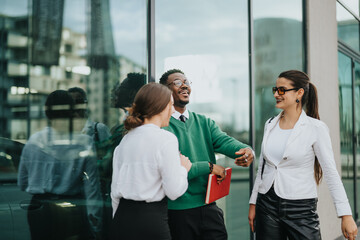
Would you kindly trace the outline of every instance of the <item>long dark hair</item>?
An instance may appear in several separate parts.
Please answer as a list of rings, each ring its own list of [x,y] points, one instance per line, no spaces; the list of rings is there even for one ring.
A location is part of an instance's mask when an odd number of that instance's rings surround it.
[[[318,111],[318,101],[317,90],[315,86],[311,83],[309,78],[307,74],[301,71],[295,70],[290,70],[280,73],[279,78],[285,78],[291,81],[294,88],[300,88],[304,89],[304,93],[301,100],[302,107],[304,107],[307,115],[316,119],[320,119]],[[323,176],[323,173],[317,157],[315,157],[315,162],[314,167],[315,173],[315,179],[318,185],[320,183]]]
[[[162,112],[166,107],[169,103],[172,93],[170,89],[165,86],[158,83],[149,83],[140,88],[135,97],[132,107],[128,109],[129,111],[129,116],[125,119],[124,125],[127,130],[130,130],[139,126],[143,125],[145,118],[150,118]]]

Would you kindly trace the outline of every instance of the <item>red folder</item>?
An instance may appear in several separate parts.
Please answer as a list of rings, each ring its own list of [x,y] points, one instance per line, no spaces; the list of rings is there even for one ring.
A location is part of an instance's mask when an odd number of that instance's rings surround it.
[[[217,175],[213,174],[209,174],[205,203],[208,204],[217,200],[229,194],[231,178],[232,168],[227,168],[225,169],[226,173],[226,177],[224,181],[222,181],[219,185],[217,182]]]

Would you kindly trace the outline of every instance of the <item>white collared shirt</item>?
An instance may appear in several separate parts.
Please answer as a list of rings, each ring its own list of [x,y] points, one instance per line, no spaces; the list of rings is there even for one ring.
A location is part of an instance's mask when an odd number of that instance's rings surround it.
[[[182,195],[186,190],[188,186],[186,169],[181,166],[178,141],[175,135],[152,124],[146,124],[131,130],[126,134],[114,151],[113,164],[113,172],[111,188],[111,194],[113,210],[113,214],[115,213],[121,198],[129,199],[137,201],[155,202],[161,200],[166,196],[172,200],[174,200]]]
[[[172,117],[176,119],[181,121],[180,118],[181,115],[185,116],[186,120],[190,119],[189,118],[189,111],[187,109],[184,111],[185,112],[181,114],[181,113],[175,110],[175,111],[172,115]]]
[[[338,216],[351,215],[351,210],[345,190],[340,177],[337,171],[328,128],[324,122],[307,116],[303,110],[289,137],[281,161],[277,164],[271,161],[266,147],[269,140],[269,135],[276,125],[280,118],[280,114],[271,121],[267,121],[265,125],[264,134],[261,150],[257,175],[250,200],[250,204],[255,204],[258,193],[265,194],[271,187],[274,183],[274,189],[277,195],[282,198],[291,200],[317,198],[317,187],[314,175],[314,166],[315,156],[317,157],[323,172],[323,176],[329,188]],[[261,174],[262,171],[263,159],[265,159],[265,164],[263,174]]]

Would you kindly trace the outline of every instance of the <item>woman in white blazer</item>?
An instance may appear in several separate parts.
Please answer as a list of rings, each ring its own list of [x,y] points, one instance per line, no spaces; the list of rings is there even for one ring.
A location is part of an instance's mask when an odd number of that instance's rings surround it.
[[[148,239],[167,240],[171,239],[168,221],[167,198],[174,200],[182,195],[187,189],[188,185],[187,176],[191,166],[189,159],[179,153],[178,141],[175,135],[160,128],[168,126],[170,117],[174,111],[172,93],[167,87],[157,83],[149,83],[141,88],[135,97],[134,103],[124,124],[125,128],[129,130],[115,150],[113,160],[113,172],[111,188],[111,196],[114,216],[111,231],[111,239],[124,239],[129,240]]]
[[[301,240],[308,239],[314,240],[321,239],[318,216],[316,211],[317,205],[317,187],[323,176],[329,188],[338,216],[342,218],[342,232],[347,239],[355,239],[357,234],[357,227],[352,217],[351,209],[341,180],[336,168],[329,132],[325,123],[319,120],[317,92],[315,86],[310,82],[309,78],[305,73],[295,70],[289,70],[280,74],[273,89],[274,96],[276,101],[276,107],[283,110],[279,115],[266,121],[258,171],[250,200],[249,215],[249,223],[252,231],[256,231],[256,240],[269,240],[280,239]]]

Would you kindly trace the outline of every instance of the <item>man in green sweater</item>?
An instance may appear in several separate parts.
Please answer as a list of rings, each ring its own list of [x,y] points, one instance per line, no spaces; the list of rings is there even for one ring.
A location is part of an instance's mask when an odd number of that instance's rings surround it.
[[[214,121],[206,117],[187,110],[186,106],[189,102],[191,91],[190,83],[187,79],[182,71],[177,69],[173,69],[164,73],[160,79],[160,83],[169,87],[173,92],[175,112],[170,120],[169,126],[165,129],[173,133],[178,137],[180,152],[191,160],[192,166],[188,174],[189,186],[185,194],[174,201],[169,200],[168,204],[169,214],[169,222],[172,238],[174,240],[184,240],[207,239],[220,240],[227,239],[227,233],[224,222],[223,213],[221,209],[216,206],[217,203],[205,204],[205,200],[208,176],[211,173],[218,175],[219,182],[225,179],[225,168],[216,164],[215,152],[220,153],[235,159],[235,163],[240,166],[248,167],[254,159],[253,150],[247,145],[240,142],[221,131]]]

